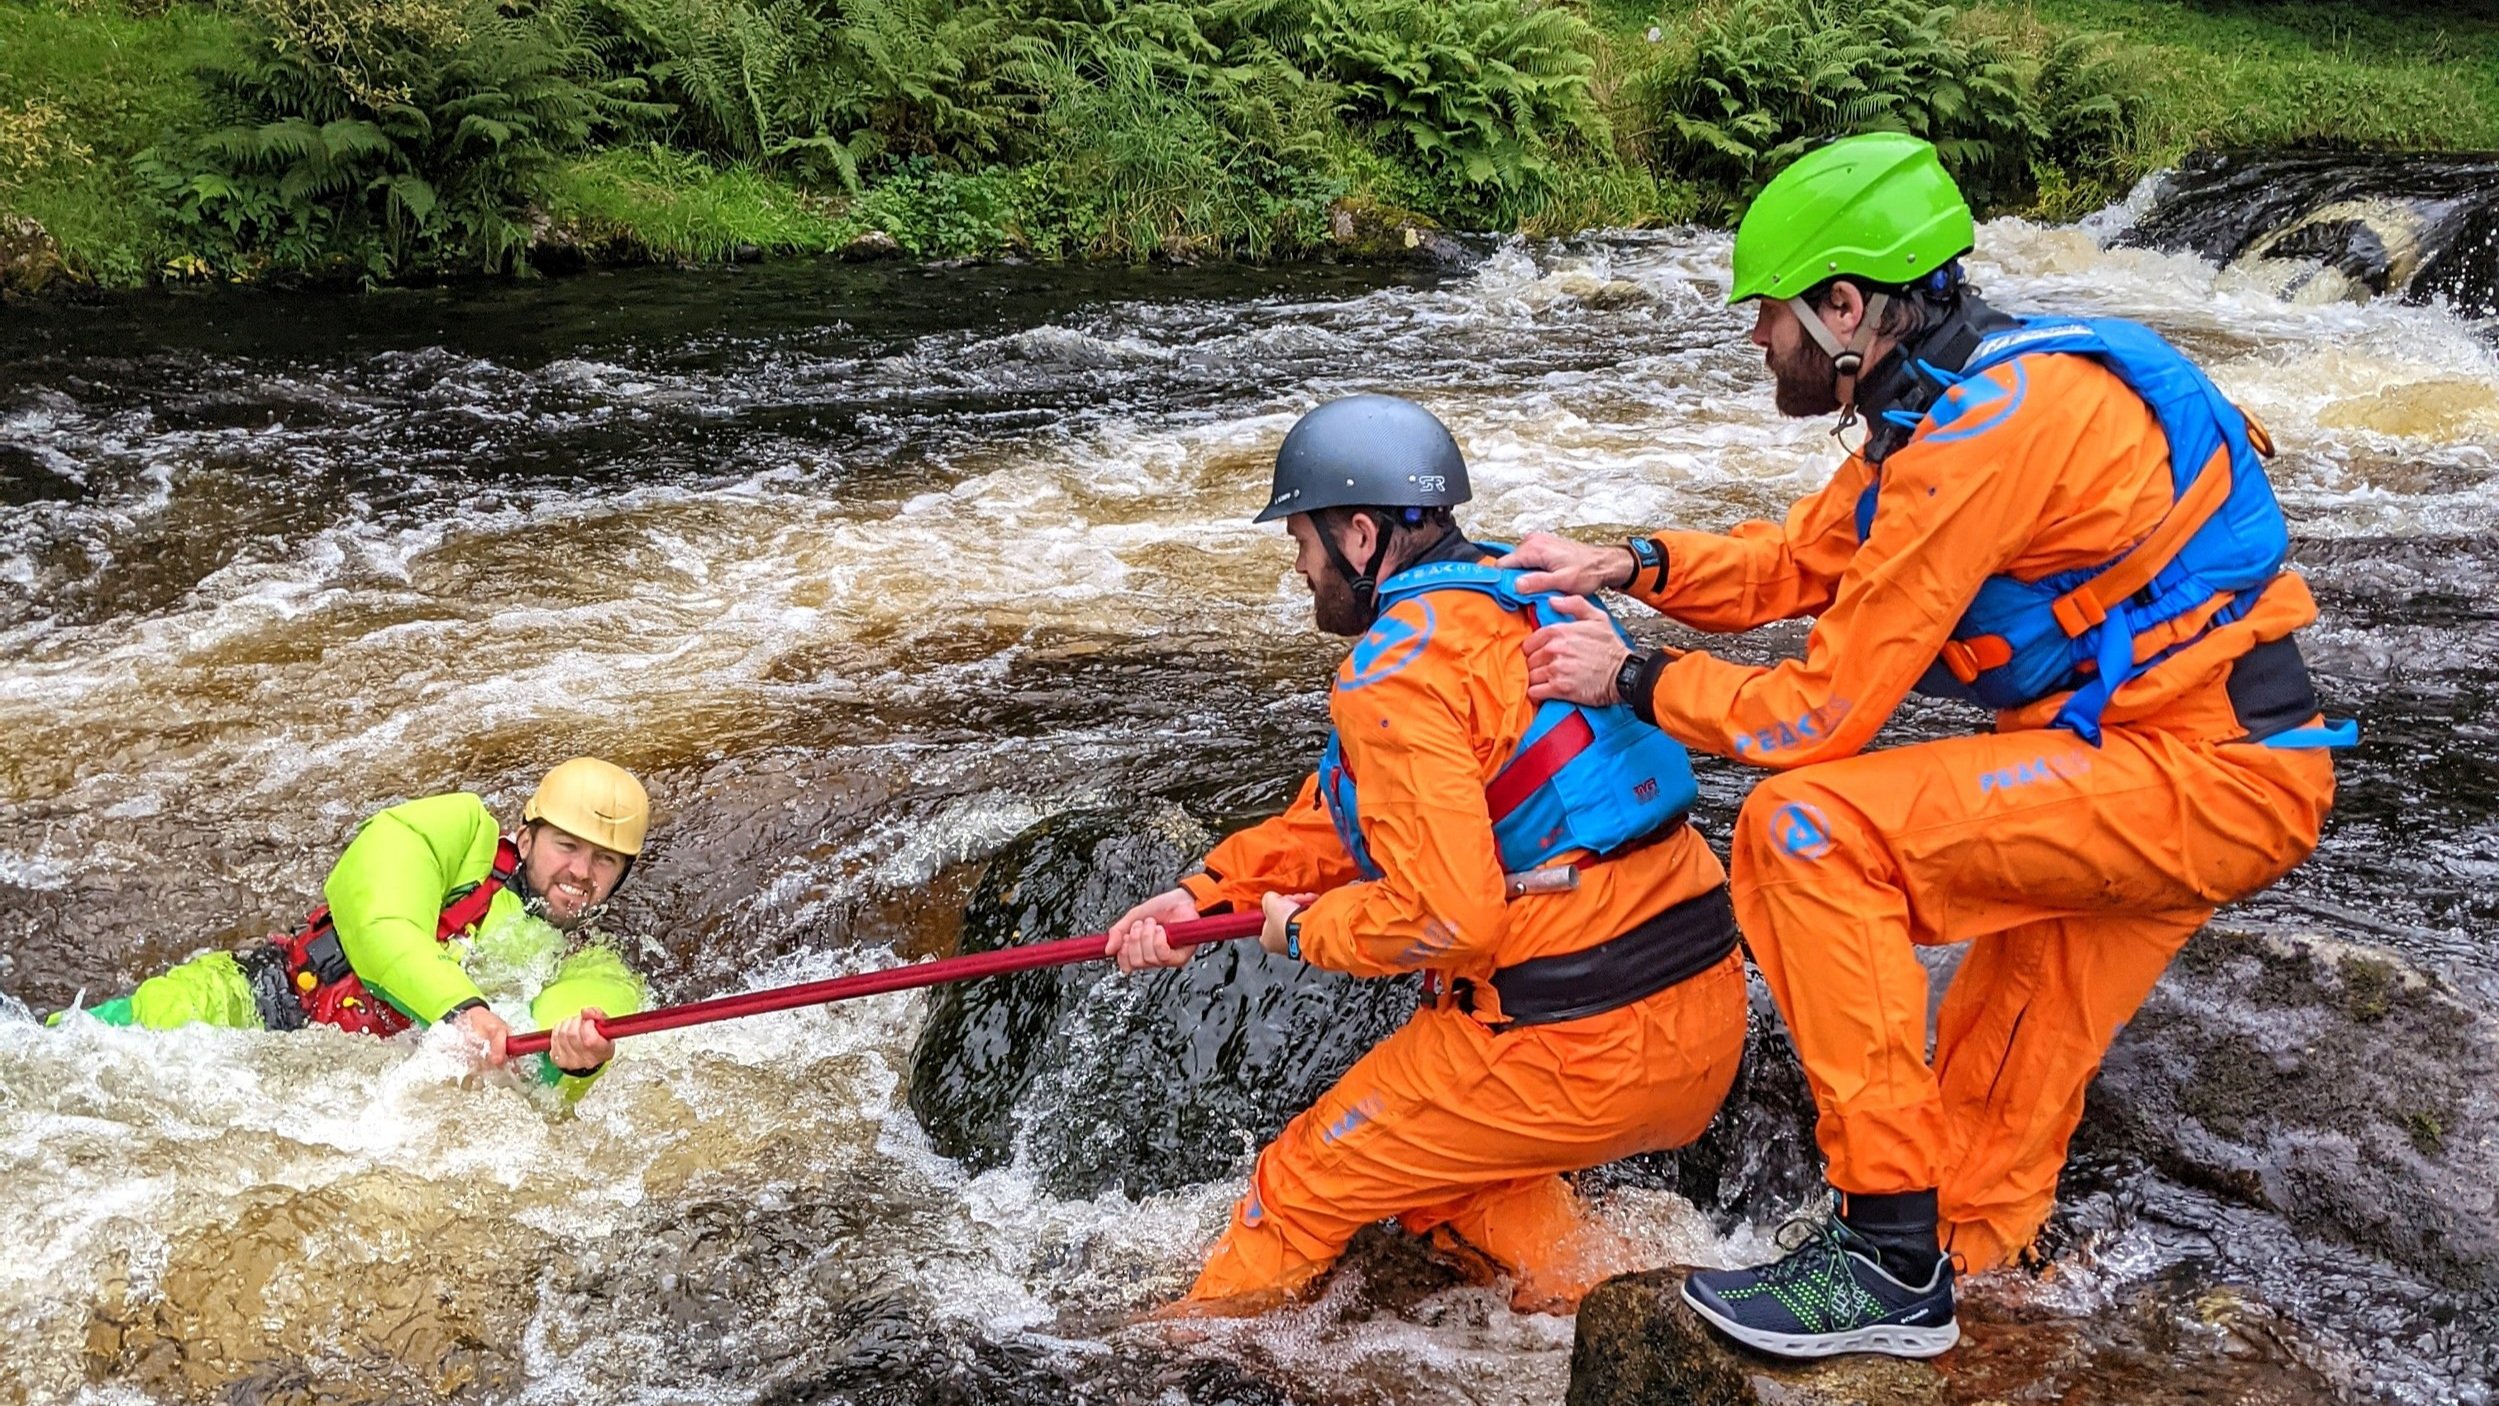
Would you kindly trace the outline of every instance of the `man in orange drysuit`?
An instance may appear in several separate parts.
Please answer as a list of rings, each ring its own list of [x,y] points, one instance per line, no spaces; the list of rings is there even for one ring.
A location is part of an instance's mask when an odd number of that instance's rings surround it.
[[[2217,908],[2276,882],[2314,849],[2334,791],[2327,746],[2348,744],[2348,729],[2325,728],[2292,634],[2316,616],[2310,591],[2281,565],[2290,542],[2261,469],[2270,445],[2173,348],[2133,323],[2011,320],[1984,307],[1959,278],[1975,230],[1967,206],[1925,142],[1882,133],[1811,152],[1768,186],[1738,230],[1731,302],[1760,299],[1756,329],[1785,414],[1847,413],[1869,422],[1866,445],[1780,523],[1748,522],[1725,534],[1673,531],[1606,549],[1535,534],[1503,564],[1539,568],[1526,587],[1577,593],[1619,587],[1689,627],[1720,632],[1813,615],[1803,657],[1757,668],[1694,652],[1627,651],[1610,624],[1566,623],[1530,643],[1534,696],[1627,701],[1687,746],[1772,769],[1742,809],[1730,848],[1738,922],[1793,1036],[1819,1107],[1818,1137],[1839,1212],[1813,1239],[1772,1265],[1691,1275],[1685,1298],[1731,1337],[1785,1356],[1864,1350],[1931,1356],[1956,1340],[1951,1275],[2002,1265],[2026,1250],[2045,1221],[2087,1086],[2109,1044],[2185,941]],[[1913,687],[1995,705],[1996,732],[1864,752]],[[1928,979],[1911,945],[1973,942],[1941,1006],[1932,1065],[1926,1060]]]
[[[1566,1308],[1616,1265],[1559,1174],[1697,1138],[1728,1091],[1740,1059],[1747,1000],[1722,867],[1684,817],[1694,789],[1685,752],[1620,706],[1532,705],[1523,646],[1545,604],[1504,593],[1512,579],[1458,531],[1448,509],[1469,497],[1462,457],[1447,430],[1423,408],[1389,396],[1354,396],[1311,411],[1277,454],[1275,495],[1260,521],[1286,518],[1322,629],[1359,637],[1330,694],[1336,739],[1286,812],[1222,841],[1199,873],[1123,915],[1106,945],[1124,969],[1179,964],[1161,925],[1227,909],[1264,905],[1266,950],[1359,976],[1425,973],[1426,1005],[1269,1144],[1188,1298],[1217,1311],[1257,1311],[1303,1289],[1335,1261],[1358,1228],[1393,1216],[1417,1234],[1445,1228],[1511,1272],[1522,1308]]]

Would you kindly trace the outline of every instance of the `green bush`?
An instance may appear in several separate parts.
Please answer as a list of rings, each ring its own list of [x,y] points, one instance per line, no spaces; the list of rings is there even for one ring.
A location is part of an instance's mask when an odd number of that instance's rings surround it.
[[[1815,143],[1873,129],[1906,131],[1934,142],[1945,164],[1977,206],[1992,207],[2016,202],[2031,191],[2029,163],[2043,132],[2010,50],[1993,36],[1967,31],[1954,8],[1910,0],[1732,0],[1698,11],[1648,85],[1661,115],[1653,137],[1664,172],[1700,182],[1718,193],[1720,214],[1741,207],[1773,174]]]
[[[785,167],[805,177],[858,191],[864,168],[887,153],[973,158],[994,154],[1015,111],[997,99],[982,70],[1004,34],[998,18],[987,9],[920,0],[599,0],[631,47],[626,59],[680,112],[673,136],[682,144],[729,159]]]
[[[0,211],[34,218],[59,240],[74,271],[107,283],[130,285],[151,275],[182,250],[130,166],[132,156],[180,132],[201,130],[211,116],[192,71],[237,49],[237,25],[214,11],[186,6],[142,18],[110,0],[16,0],[0,5]]]
[[[367,7],[321,0],[246,0],[256,30],[242,56],[210,66],[203,74],[223,125],[196,138],[166,143],[142,155],[137,166],[181,224],[230,270],[261,266],[379,280],[422,269],[503,270],[518,264],[531,240],[529,205],[564,153],[585,147],[603,123],[663,111],[637,100],[639,81],[605,76],[595,44],[583,35],[575,0],[556,0],[507,11],[492,0],[401,0]]]
[[[1554,177],[1556,147],[1574,142],[1602,149],[1611,139],[1589,87],[1596,33],[1575,12],[1530,0],[1309,0],[1306,13],[1270,15],[1284,49],[1344,92],[1340,112],[1380,144],[1407,155],[1458,196],[1515,201],[1540,194]]]

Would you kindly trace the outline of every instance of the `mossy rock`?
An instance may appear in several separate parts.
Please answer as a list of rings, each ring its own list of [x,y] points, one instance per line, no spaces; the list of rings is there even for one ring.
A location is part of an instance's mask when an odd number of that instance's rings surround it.
[[[58,243],[41,224],[25,216],[0,213],[0,293],[37,294],[54,281],[70,276]]]
[[[1360,196],[1346,196],[1332,203],[1328,217],[1329,241],[1341,255],[1356,259],[1394,261],[1408,260],[1452,265],[1467,262],[1466,249],[1429,217]]]
[[[2194,939],[2112,1048],[2093,1089],[2076,1146],[2139,1155],[2166,1175],[2224,1198],[2277,1211],[2301,1234],[2351,1245],[2451,1289],[2499,1290],[2499,1026],[2394,954],[2321,937],[2280,939],[2209,930]]]

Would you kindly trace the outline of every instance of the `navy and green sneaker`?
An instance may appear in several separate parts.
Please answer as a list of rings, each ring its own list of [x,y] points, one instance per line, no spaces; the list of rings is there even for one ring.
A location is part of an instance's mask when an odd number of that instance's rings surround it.
[[[1835,1216],[1824,1222],[1805,1223],[1811,1234],[1780,1260],[1747,1269],[1694,1272],[1688,1276],[1681,1294],[1694,1311],[1733,1340],[1773,1356],[1804,1359],[1854,1352],[1872,1352],[1912,1358],[1934,1357],[1958,1342],[1949,1256],[1937,1255],[1918,1283],[1905,1283],[1886,1268],[1878,1247]]]

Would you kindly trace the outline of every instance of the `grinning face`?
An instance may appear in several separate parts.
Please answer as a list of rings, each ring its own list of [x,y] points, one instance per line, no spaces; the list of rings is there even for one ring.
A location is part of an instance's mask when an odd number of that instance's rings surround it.
[[[570,931],[579,925],[594,907],[607,900],[627,870],[630,857],[579,838],[550,824],[542,822],[525,826],[516,843],[526,884],[543,902],[546,920],[559,930]]]
[[[1319,534],[1326,529],[1312,513],[1290,515],[1285,524],[1297,547],[1295,567],[1313,593],[1315,622],[1322,631],[1346,637],[1358,637],[1370,628],[1371,620],[1350,581],[1329,559]],[[1358,513],[1335,526],[1335,541],[1349,562],[1366,562],[1378,543],[1376,522]]]

